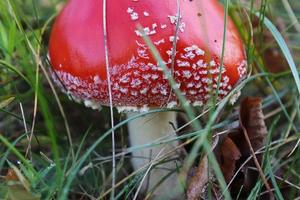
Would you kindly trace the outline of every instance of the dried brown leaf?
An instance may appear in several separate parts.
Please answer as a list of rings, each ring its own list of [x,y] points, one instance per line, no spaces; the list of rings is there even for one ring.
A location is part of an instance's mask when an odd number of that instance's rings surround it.
[[[37,194],[33,194],[30,190],[29,182],[26,179],[21,173],[15,166],[11,166],[13,167],[9,169],[5,177],[5,181],[6,179],[8,194],[7,192],[8,199],[13,200],[39,200],[41,199],[41,195]]]
[[[271,190],[271,188],[265,176],[261,167],[261,159],[262,158],[258,159],[254,152],[264,145],[265,138],[267,134],[267,129],[263,118],[262,105],[262,100],[259,98],[246,97],[242,102],[240,110],[240,119],[241,127],[243,131],[246,142],[254,161],[256,167],[263,182],[270,195],[270,199],[274,199],[274,196]]]
[[[250,138],[251,145],[256,152],[259,149],[264,146],[267,133],[267,129],[264,121],[264,117],[262,109],[261,98],[253,97],[247,97],[243,99],[240,105],[240,130],[237,132],[230,133],[229,136],[233,141],[236,145],[240,151],[243,157],[249,157],[251,154],[250,149],[245,137],[243,129],[244,128],[248,134],[249,140]]]
[[[268,133],[266,125],[265,126],[264,115],[262,109],[262,100],[261,98],[251,97],[247,97],[241,102],[240,113],[240,121],[241,127],[245,128],[247,132],[252,146],[254,151],[256,151],[262,147],[264,146],[267,133]],[[249,145],[245,145],[241,152],[247,152],[247,155],[250,155],[249,149]]]
[[[207,156],[204,156],[201,161],[199,165],[196,169],[193,170],[192,174],[190,174],[191,178],[188,180],[187,195],[187,199],[190,200],[195,200],[199,199],[204,195],[206,186],[208,181],[208,161]]]
[[[288,70],[289,66],[276,41],[272,33],[265,29],[264,31],[263,29],[263,44],[261,42],[260,38],[261,33],[259,32],[255,38],[256,44],[258,46],[260,46],[261,53],[262,54],[265,65],[265,66],[270,72],[275,73],[279,73]],[[273,19],[274,22],[279,31],[283,31],[287,28],[286,27],[285,23],[282,18],[278,17],[277,19]],[[288,42],[288,38],[287,37],[283,38]]]
[[[8,181],[18,181],[19,180],[14,170],[12,169],[8,169],[8,171],[5,177],[5,180]]]
[[[262,156],[259,154],[255,154],[256,151],[260,149],[265,145],[267,132],[267,128],[265,124],[264,117],[262,109],[262,99],[255,97],[247,97],[242,100],[240,106],[240,110],[239,119],[240,127],[238,131],[230,133],[229,136],[237,146],[241,153],[241,158],[236,162],[238,163],[237,167],[240,167],[248,158],[252,156],[251,160],[245,164],[241,172],[236,176],[236,180],[232,184],[231,191],[236,195],[236,191],[240,191],[241,185],[243,188],[240,195],[245,194],[253,188],[256,183],[260,175],[266,187],[266,189],[270,191],[270,187],[261,168],[261,162]],[[270,192],[270,198],[273,196]],[[253,170],[254,167],[258,170]]]
[[[221,145],[220,150],[220,167],[222,171],[224,177],[227,183],[230,181],[234,174],[236,169],[236,161],[240,159],[241,155],[240,151],[239,150],[233,141],[228,137],[226,137]]]

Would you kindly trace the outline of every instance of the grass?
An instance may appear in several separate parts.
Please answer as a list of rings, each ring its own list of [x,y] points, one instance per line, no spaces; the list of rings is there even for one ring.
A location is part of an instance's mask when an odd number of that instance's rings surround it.
[[[135,118],[126,119],[115,112],[114,116],[115,124],[112,130],[110,123],[110,108],[104,108],[99,112],[88,109],[71,101],[52,84],[48,74],[47,45],[52,23],[58,8],[63,1],[57,0],[2,0],[0,4],[0,163],[0,199],[7,199],[11,190],[15,193],[27,194],[33,198],[50,199],[96,199],[109,198],[112,180],[111,134],[115,130],[116,146],[116,199],[132,198],[146,170],[132,172],[130,164],[130,152],[158,144],[153,143],[128,148],[126,124]],[[243,96],[258,96],[263,98],[263,108],[268,129],[268,143],[262,150],[264,158],[263,167],[265,175],[274,188],[274,196],[279,199],[295,199],[300,194],[298,185],[300,181],[299,160],[300,153],[298,147],[300,115],[299,101],[300,85],[299,73],[300,37],[299,29],[300,3],[296,0],[262,0],[260,4],[253,0],[245,1],[239,0],[223,1],[224,5],[228,5],[228,14],[232,17],[244,40],[251,73],[247,79],[238,85],[234,92],[241,90]],[[188,168],[199,160],[199,152],[206,152],[209,156],[210,165],[214,170],[224,191],[226,186],[217,162],[211,151],[211,135],[219,130],[226,130],[233,121],[231,113],[238,108],[239,102],[233,106],[228,104],[229,96],[216,106],[208,107],[208,114],[192,109],[187,105],[183,108],[196,130],[163,142],[175,140],[189,140],[192,147],[185,167]],[[24,178],[23,187],[16,189],[5,181],[5,175],[9,169],[18,169]],[[259,179],[246,198],[255,199],[264,192],[263,181]],[[268,55],[270,49],[282,55],[271,59],[278,59],[274,66]],[[135,116],[140,117],[147,114],[167,111],[162,108]],[[154,47],[151,48],[157,60],[161,60]],[[289,186],[288,192],[282,188],[283,182]],[[226,199],[230,199],[230,194],[223,191]],[[181,102],[186,101],[178,92]],[[145,38],[150,48],[152,42]],[[255,26],[249,22],[255,22]]]

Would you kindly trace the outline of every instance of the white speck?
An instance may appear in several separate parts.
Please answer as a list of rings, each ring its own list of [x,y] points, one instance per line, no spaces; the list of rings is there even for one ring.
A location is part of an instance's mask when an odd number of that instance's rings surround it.
[[[195,52],[199,57],[199,55],[203,55],[206,53],[196,45],[191,45],[193,46],[187,47],[183,50],[187,52],[194,51],[195,51]]]
[[[142,94],[146,94],[148,92],[148,88],[144,88],[140,90],[141,95]]]
[[[205,53],[202,49],[198,48],[197,50],[196,48],[196,54],[199,55],[204,55]]]
[[[210,69],[209,71],[209,74],[219,74],[219,72],[220,72],[218,68],[214,69]]]
[[[151,63],[148,63],[148,64],[151,68],[153,71],[157,71],[159,67]]]
[[[118,107],[117,108],[117,109],[119,113],[128,112],[138,112],[138,108],[137,107],[127,106],[120,106]]]
[[[138,14],[135,12],[131,14],[131,19],[134,21],[138,19]]]
[[[155,80],[159,78],[160,77],[156,74],[154,74],[150,77],[154,80]]]
[[[138,92],[136,91],[131,91],[131,95],[133,96],[137,96],[138,94]]]
[[[184,103],[184,105],[188,106],[189,104],[190,106],[191,101],[190,100],[186,100]]]
[[[172,101],[167,104],[167,108],[173,108],[177,106],[177,102],[176,101]]]
[[[133,9],[129,7],[128,6],[127,13],[129,13],[129,14],[133,13]]]
[[[178,18],[179,17],[175,16],[168,15],[168,17],[170,20],[171,24],[176,24],[178,22]],[[181,20],[181,15],[180,18]]]
[[[153,35],[156,34],[156,30],[155,29],[151,30],[150,29],[149,27],[145,27],[142,32],[139,30],[135,30],[136,35],[141,37],[146,35],[147,36]]]
[[[120,80],[121,83],[128,83],[130,79],[128,76],[129,75],[125,75],[121,77]]]
[[[153,43],[157,46],[166,42],[164,41],[166,40],[162,39]]]
[[[139,79],[133,79],[131,82],[131,86],[134,87],[140,86],[139,85],[143,82]]]
[[[203,104],[203,102],[201,101],[195,101],[193,104],[193,106],[202,106]]]
[[[145,48],[147,48],[147,45],[145,44],[143,44],[136,40],[136,44],[140,47]]]
[[[192,75],[190,71],[188,70],[184,70],[183,72],[183,76],[186,78],[190,78]]]
[[[175,36],[170,36],[169,39],[170,42],[174,42],[175,38]],[[176,38],[176,41],[180,40],[179,39],[178,35]]]
[[[188,92],[192,95],[198,94],[197,93],[197,91],[193,90],[189,90]]]
[[[121,86],[120,91],[120,92],[125,94],[128,93],[128,88],[122,88]]]
[[[165,24],[161,24],[161,29],[163,29],[167,28],[167,25]]]
[[[191,51],[187,52],[184,56],[186,58],[193,59],[196,55]]]
[[[241,78],[245,76],[247,72],[247,62],[244,60],[238,67],[238,73],[240,77]]]
[[[84,101],[84,105],[87,107],[89,107],[95,110],[100,110],[101,108],[101,104],[100,103],[95,101],[96,100],[91,100],[87,99],[85,100]]]
[[[143,12],[144,16],[148,17],[150,14],[147,12],[145,11]]]
[[[177,16],[174,16],[168,15],[168,17],[170,20],[171,24],[174,24],[177,20]]]
[[[197,81],[200,80],[201,77],[200,76],[196,76],[193,78]]]
[[[135,21],[136,20],[138,19],[138,13],[134,12],[134,10],[133,9],[129,7],[128,9],[127,7],[127,13],[129,13],[131,18],[131,20]]]
[[[143,74],[142,77],[146,80],[147,80],[152,76],[149,74]]]
[[[170,70],[166,71],[163,75],[163,79],[168,79],[172,77],[171,71]]]
[[[204,83],[211,84],[213,82],[211,78],[202,78],[202,82]]]
[[[121,88],[120,87],[118,83],[114,83],[112,90],[117,91]]]
[[[226,95],[229,93],[227,92],[229,91],[225,90],[220,89],[219,92],[219,94],[227,96]]]
[[[216,63],[213,59],[211,62],[210,60],[210,66],[214,67],[215,65],[216,67]]]
[[[167,55],[172,56],[173,54],[173,48],[171,48],[171,49],[166,51]],[[179,51],[174,51],[175,56],[178,52]]]
[[[229,101],[231,105],[234,105],[235,103],[238,99],[241,94],[241,93],[239,90],[237,93],[233,94]]]
[[[181,85],[180,83],[176,83],[175,85],[174,83],[174,89],[179,89]]]
[[[182,32],[184,32],[184,30],[186,26],[186,25],[183,21],[179,26],[179,30]]]
[[[147,49],[145,48],[138,48],[137,50],[138,56],[142,58],[149,59],[149,54],[148,56]]]
[[[166,96],[168,93],[166,89],[164,88],[162,88],[160,92],[161,94]]]
[[[223,79],[224,82],[227,83],[229,82],[229,77],[228,76],[224,76]]]
[[[200,81],[199,83],[196,84],[195,88],[198,88],[196,89],[201,88],[202,85]]]
[[[152,88],[151,91],[152,94],[156,94],[159,93],[158,88],[154,87],[156,88]]]
[[[191,88],[195,85],[192,83],[188,83],[187,86],[187,88]]]
[[[141,36],[142,37],[143,36],[142,32],[138,31],[140,30],[135,30],[135,32],[137,36]]]
[[[140,112],[148,112],[149,111],[149,107],[146,105],[144,105],[144,106],[140,108]]]
[[[170,57],[172,54],[172,50],[167,50],[166,52]]]
[[[205,64],[204,62],[201,58],[198,62],[197,60],[197,66],[201,68],[206,68],[207,66],[206,62]]]
[[[206,70],[201,70],[203,71],[199,71],[199,74],[205,75],[209,72]]]
[[[99,76],[97,74],[95,77],[94,75],[93,81],[94,79],[94,84],[96,84],[96,85],[101,83],[101,80]]]
[[[177,60],[177,65],[180,67],[190,67],[190,63],[187,61],[185,61]]]

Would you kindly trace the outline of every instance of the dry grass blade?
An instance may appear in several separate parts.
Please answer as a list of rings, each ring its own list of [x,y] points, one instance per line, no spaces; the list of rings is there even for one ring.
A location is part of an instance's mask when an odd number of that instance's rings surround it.
[[[15,97],[11,97],[9,98],[8,98],[2,101],[0,101],[0,109],[1,109],[7,106],[14,101]]]

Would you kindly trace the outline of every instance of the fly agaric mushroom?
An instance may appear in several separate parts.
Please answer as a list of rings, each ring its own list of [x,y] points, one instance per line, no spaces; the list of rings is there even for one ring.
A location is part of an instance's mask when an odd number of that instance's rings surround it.
[[[153,107],[179,107],[177,98],[157,61],[153,56],[150,49],[145,43],[143,36],[146,35],[152,40],[169,70],[172,66],[172,74],[178,88],[192,106],[200,106],[207,102],[218,86],[217,84],[220,72],[221,76],[218,95],[219,99],[227,95],[237,82],[246,75],[246,60],[242,42],[237,30],[231,20],[227,20],[226,35],[226,41],[222,67],[220,66],[221,60],[224,30],[224,12],[222,6],[215,0],[179,1],[179,8],[175,0],[109,0],[107,4],[106,18],[107,40],[107,45],[109,53],[109,71],[113,105],[123,110],[138,111],[145,111]],[[109,105],[108,83],[107,78],[105,54],[105,43],[103,25],[103,2],[99,0],[70,0],[57,18],[52,30],[49,47],[53,79],[76,100],[84,102],[86,106],[96,108],[102,105]],[[135,146],[147,143],[175,132],[170,122],[176,127],[176,113],[169,112],[160,114],[151,114],[128,123],[131,146]],[[132,162],[134,169],[138,169],[144,166],[162,150],[167,153],[178,145],[177,141],[160,146],[139,150],[132,153],[133,157]],[[153,186],[170,171],[155,168],[150,177],[149,186]],[[157,195],[165,193],[166,188],[172,188],[177,181],[177,177],[174,173],[158,189]],[[158,166],[164,168],[177,168],[175,162],[169,162]],[[137,28],[138,24],[143,27],[143,31]],[[172,50],[175,42],[176,49]],[[180,14],[176,11],[180,8]]]

